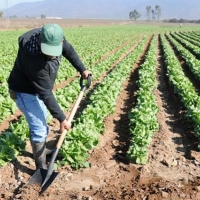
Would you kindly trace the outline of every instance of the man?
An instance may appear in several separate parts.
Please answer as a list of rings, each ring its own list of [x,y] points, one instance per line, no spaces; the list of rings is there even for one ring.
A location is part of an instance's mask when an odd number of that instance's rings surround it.
[[[52,91],[61,59],[63,55],[80,73],[86,79],[91,72],[85,68],[78,55],[70,43],[66,42],[62,28],[56,24],[47,24],[40,28],[31,30],[19,37],[19,47],[17,57],[12,70],[8,79],[9,90],[11,98],[14,99],[18,107],[24,114],[28,123],[30,131],[30,137],[36,169],[41,168],[46,169],[46,155],[51,152],[46,147],[46,140],[48,133],[48,126],[46,122],[47,112],[46,108],[50,111],[51,115],[60,122],[60,129],[61,133],[65,129],[69,130],[71,128],[71,124],[67,121],[66,117],[55,98]]]

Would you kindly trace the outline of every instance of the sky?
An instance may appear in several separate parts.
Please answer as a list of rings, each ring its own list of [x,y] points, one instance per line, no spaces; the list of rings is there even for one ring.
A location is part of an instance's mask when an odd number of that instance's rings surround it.
[[[185,4],[183,3],[179,8],[179,4],[175,4],[176,0],[171,0],[168,2],[174,2],[174,4],[172,5],[170,5],[170,11],[169,11],[166,13],[164,9],[164,6],[168,6],[165,4],[168,4],[169,5],[167,0],[154,0],[154,2],[161,2],[157,5],[161,5],[162,13],[162,19],[163,17],[165,18],[169,13],[169,12],[173,13],[174,16],[171,18],[177,18],[175,15],[177,10],[176,10],[178,5],[179,11],[179,13],[182,13],[181,18],[186,18],[183,16],[187,16],[187,7],[183,5]],[[184,1],[183,2],[187,3],[190,2],[190,11],[192,7],[192,10],[190,14],[190,18],[192,19],[199,19],[200,17],[199,18],[200,13],[198,9],[197,2],[199,2],[200,0],[178,0],[176,1],[180,2]],[[8,2],[8,8],[20,3],[27,2],[33,2],[44,1],[42,0],[0,0],[0,11],[6,9],[6,2]],[[153,0],[130,0],[132,3],[132,1],[141,4],[144,2],[150,2]],[[163,3],[163,6],[160,4]],[[90,0],[93,1],[95,0]],[[170,17],[172,16],[171,14]],[[58,1],[60,0],[56,0]],[[64,0],[66,1],[68,0]],[[106,0],[108,1],[110,0]],[[167,18],[169,18],[168,16]],[[150,6],[150,3],[149,4]],[[174,6],[175,5],[177,6]]]
[[[24,2],[35,2],[40,0],[7,0],[8,4],[8,7],[10,7],[16,4]],[[6,7],[6,0],[0,0],[0,9],[5,9]]]

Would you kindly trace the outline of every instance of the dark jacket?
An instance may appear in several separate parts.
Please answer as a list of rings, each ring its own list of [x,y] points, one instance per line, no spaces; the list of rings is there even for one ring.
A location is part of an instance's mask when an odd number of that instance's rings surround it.
[[[40,96],[38,97],[43,100],[47,108],[50,112],[54,118],[58,119],[60,122],[64,121],[66,117],[58,104],[52,92],[61,59],[61,57],[56,57],[52,59],[48,59],[46,55],[42,54],[38,41],[40,34],[42,28],[38,28],[30,31],[26,33],[19,37],[19,47],[17,57],[15,61],[14,66],[12,70],[8,79],[9,88],[17,92],[27,93]],[[85,68],[71,44],[67,42],[65,38],[64,38],[62,55],[81,73],[85,70]]]

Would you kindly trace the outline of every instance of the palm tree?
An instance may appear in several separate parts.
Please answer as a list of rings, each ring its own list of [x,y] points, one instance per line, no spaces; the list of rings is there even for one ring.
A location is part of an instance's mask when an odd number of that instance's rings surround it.
[[[161,9],[159,5],[156,5],[155,8],[155,13],[157,16],[157,20],[159,21],[161,14]]]
[[[152,21],[155,21],[155,12],[152,8],[151,12],[152,14]]]
[[[147,16],[147,21],[148,21],[152,20],[150,18],[151,10],[151,6],[146,6]]]

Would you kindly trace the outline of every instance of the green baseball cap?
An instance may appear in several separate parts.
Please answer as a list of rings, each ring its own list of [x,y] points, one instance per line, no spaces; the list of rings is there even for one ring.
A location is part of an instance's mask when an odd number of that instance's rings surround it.
[[[41,51],[45,54],[51,56],[60,56],[62,53],[62,47],[64,34],[62,29],[59,25],[55,24],[47,24],[43,26],[41,30]]]

